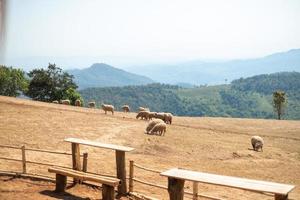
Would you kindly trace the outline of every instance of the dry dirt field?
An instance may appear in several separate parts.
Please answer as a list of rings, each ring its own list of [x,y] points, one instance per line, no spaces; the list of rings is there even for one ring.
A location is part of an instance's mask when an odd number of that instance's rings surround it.
[[[0,144],[20,146],[24,144],[28,147],[71,152],[70,144],[63,141],[64,138],[73,137],[133,147],[136,149],[126,155],[128,166],[130,158],[137,164],[161,171],[171,168],[177,167],[199,171],[268,181],[272,181],[296,185],[295,189],[290,194],[290,199],[300,199],[300,121],[289,121],[246,119],[191,117],[175,117],[172,125],[168,125],[165,136],[147,135],[143,133],[148,122],[135,119],[136,113],[125,114],[117,111],[114,116],[110,114],[105,115],[103,110],[83,108],[24,100],[0,96]],[[115,175],[115,156],[113,151],[81,146],[81,151],[89,152],[88,171]],[[199,193],[227,199],[273,199],[271,195],[260,194],[229,188],[204,184],[200,184]],[[71,156],[55,155],[36,152],[27,152],[27,160],[49,162],[64,165],[71,166]],[[0,199],[14,199],[16,193],[6,191],[14,191],[11,187],[15,186],[19,191],[21,182],[15,181],[10,184],[2,178],[0,182]],[[160,199],[167,199],[167,191],[135,183],[134,190]],[[167,179],[156,174],[135,169],[135,176],[140,179],[167,186]],[[251,135],[260,135],[265,139],[264,152],[255,152],[251,150],[250,139]],[[10,161],[0,160],[0,171],[21,171],[21,163]],[[0,148],[0,155],[4,157],[21,158],[20,150],[6,149]],[[47,173],[47,167],[28,164],[27,170],[32,173],[51,175]],[[38,199],[49,199],[49,195],[42,195],[41,191],[49,189],[48,184],[46,189],[37,189]],[[191,184],[186,182],[186,190],[191,191]],[[84,193],[80,197],[94,198]],[[24,192],[30,189],[24,184]],[[18,191],[18,195],[25,194]],[[187,200],[191,196],[186,196]]]

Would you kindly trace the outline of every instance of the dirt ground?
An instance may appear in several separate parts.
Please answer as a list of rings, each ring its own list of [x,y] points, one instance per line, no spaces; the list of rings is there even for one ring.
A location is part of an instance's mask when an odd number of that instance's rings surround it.
[[[176,167],[211,173],[297,185],[295,189],[289,195],[290,199],[300,199],[300,121],[220,118],[196,117],[174,117],[172,125],[168,125],[165,136],[148,135],[143,133],[148,122],[135,119],[136,113],[127,114],[120,112],[105,115],[102,110],[76,107],[24,100],[0,96],[0,144],[21,146],[26,144],[26,147],[65,151],[71,152],[70,144],[63,141],[66,137],[73,137],[133,147],[135,150],[126,154],[127,165],[131,159],[137,164],[161,171]],[[115,156],[114,151],[81,146],[81,152],[89,152],[88,165],[88,171],[98,173],[116,175]],[[199,193],[226,199],[274,199],[273,196],[229,188],[204,184],[199,184]],[[71,157],[67,156],[27,151],[27,160],[48,162],[62,165],[71,166]],[[161,199],[167,199],[168,195],[166,190],[159,189],[143,185],[135,182],[134,191]],[[16,192],[22,189],[26,191],[31,189],[27,184],[21,187],[23,183],[18,181],[8,184],[0,181],[1,196],[5,193],[7,199],[15,199],[15,192],[9,192],[15,188]],[[167,186],[167,178],[135,168],[135,177],[150,182]],[[265,139],[264,152],[254,152],[250,144],[251,135],[260,135]],[[21,171],[21,163],[12,161],[0,160],[0,170],[7,171]],[[20,150],[0,148],[0,156],[20,159],[21,155]],[[53,176],[47,172],[47,167],[28,164],[27,168],[30,173],[37,173]],[[192,183],[186,182],[185,186],[186,190],[191,191]],[[47,190],[42,187],[37,193],[38,200],[43,195],[40,191]],[[86,199],[90,194],[77,195]],[[50,198],[46,195],[45,200]],[[190,199],[191,195],[185,198]]]

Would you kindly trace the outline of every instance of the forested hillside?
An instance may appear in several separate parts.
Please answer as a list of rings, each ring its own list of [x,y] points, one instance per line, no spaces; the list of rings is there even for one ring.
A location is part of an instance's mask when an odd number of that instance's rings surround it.
[[[176,86],[161,84],[152,84],[144,86],[111,87],[107,88],[91,88],[79,91],[86,101],[95,100],[98,104],[103,103],[110,103],[114,105],[119,109],[124,104],[129,104],[135,111],[140,106],[148,107],[154,111],[166,111],[171,112],[176,115],[197,116],[243,117],[246,118],[275,118],[272,105],[272,93],[276,90],[280,89],[286,92],[288,100],[288,105],[283,119],[300,119],[300,73],[296,72],[282,72],[268,75],[261,75],[243,79],[234,80],[231,84],[214,86],[203,86],[186,89]]]

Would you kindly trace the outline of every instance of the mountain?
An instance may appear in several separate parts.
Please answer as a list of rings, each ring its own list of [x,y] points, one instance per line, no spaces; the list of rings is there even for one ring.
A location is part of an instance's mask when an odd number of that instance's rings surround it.
[[[111,66],[103,63],[96,63],[91,66],[91,67],[83,69],[79,69],[69,70],[67,72],[75,76],[75,81],[79,87],[79,89],[82,89],[90,87],[103,87],[116,86],[139,85],[143,85],[151,83],[155,82],[154,81],[144,76],[136,75],[138,74],[130,73],[125,71]]]
[[[204,86],[189,88],[157,83],[148,85],[138,86],[95,88],[90,88],[79,91],[86,102],[93,100],[98,104],[105,103],[113,104],[116,108],[120,110],[122,105],[129,104],[133,111],[137,111],[139,106],[148,107],[153,111],[161,112],[170,112],[176,115],[187,116],[200,116],[223,117],[256,118],[275,118],[272,103],[272,93],[277,90],[285,90],[288,101],[284,119],[300,119],[300,73],[296,72],[281,72],[278,73],[259,75],[243,79],[243,78],[235,80],[230,84],[217,85],[213,86]]]
[[[253,59],[235,60],[219,62],[205,62],[196,60],[194,61],[179,63],[175,65],[162,65],[162,64],[143,66],[136,66],[128,67],[127,70],[136,73],[149,77],[158,82],[171,84],[175,84],[178,82],[182,82],[189,83],[193,85],[203,85],[207,84],[211,85],[216,84],[223,84],[242,77],[248,77],[265,73],[273,73],[283,71],[300,71],[300,49],[295,49],[285,52],[277,53],[260,58]]]

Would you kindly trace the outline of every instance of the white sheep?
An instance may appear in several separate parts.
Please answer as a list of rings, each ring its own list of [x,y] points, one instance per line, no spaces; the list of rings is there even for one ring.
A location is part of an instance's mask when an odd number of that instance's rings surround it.
[[[59,103],[57,100],[55,100],[53,101],[51,102],[57,104]]]
[[[81,106],[81,102],[80,99],[77,99],[75,102],[75,106],[79,106],[80,107]]]
[[[166,123],[162,122],[163,123],[159,123],[154,126],[149,133],[152,134],[157,134],[157,133],[161,135],[164,135],[166,131]]]
[[[259,136],[252,136],[251,139],[251,143],[254,150],[254,151],[258,151],[260,148],[262,152],[263,151],[263,147],[264,143],[263,139]]]
[[[95,108],[96,106],[96,102],[94,101],[90,101],[92,102],[88,102],[89,109],[90,108]]]
[[[130,112],[130,108],[129,105],[123,105],[122,108],[123,112],[126,112],[124,113],[129,112]]]
[[[61,100],[61,104],[68,105],[70,105],[70,100],[66,99],[67,100]]]
[[[150,113],[150,109],[149,108],[139,107],[138,111],[140,112],[141,111],[149,111]]]
[[[148,124],[145,131],[146,134],[150,134],[149,133],[156,124],[160,123],[164,123],[163,120],[159,119],[153,119],[155,120],[151,120]]]
[[[103,104],[101,106],[102,108],[105,112],[106,115],[108,110],[109,111],[112,112],[112,116],[114,113],[114,106],[113,105]]]

